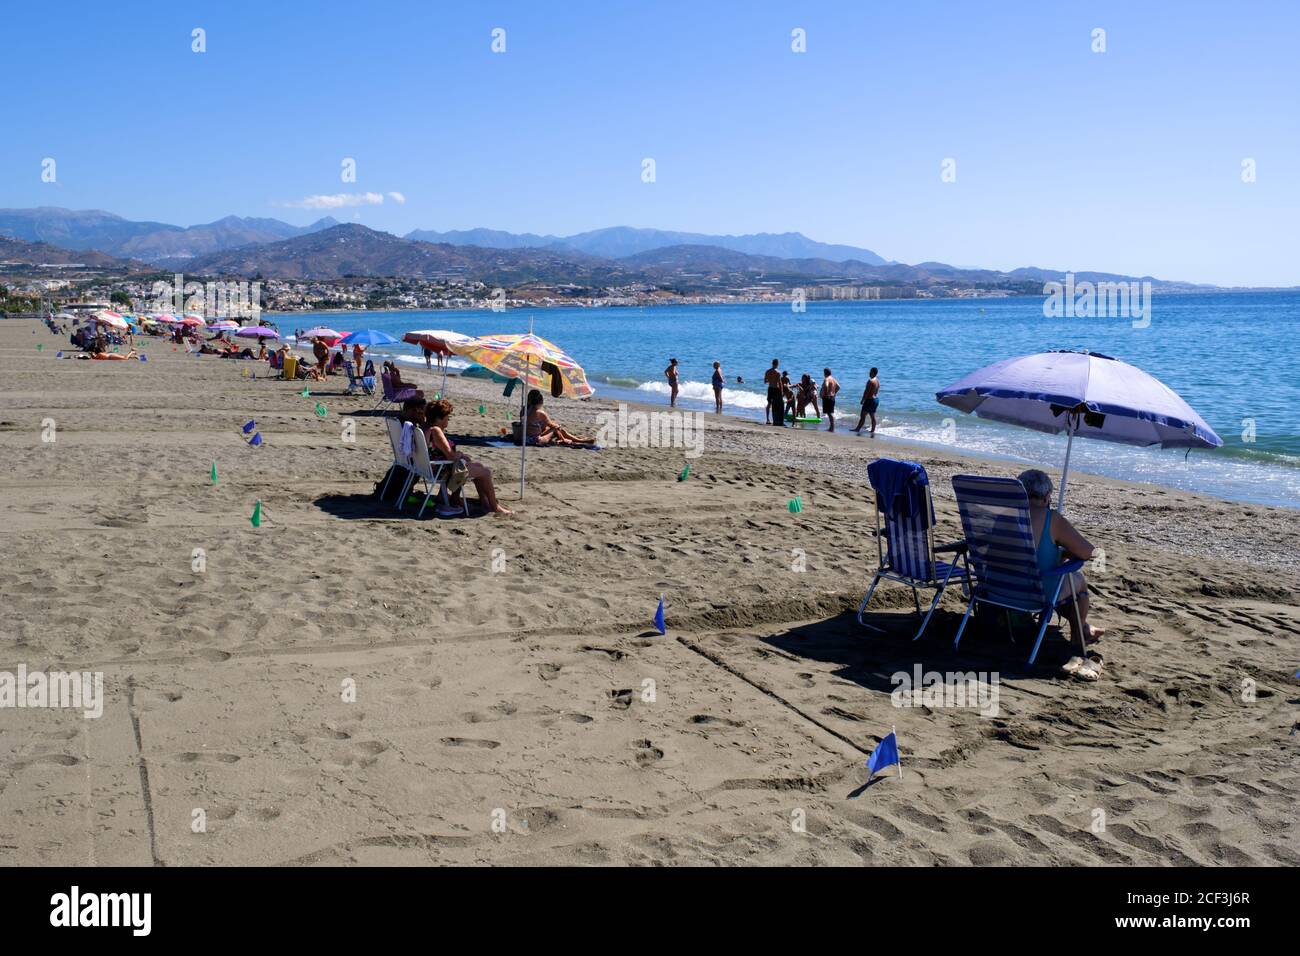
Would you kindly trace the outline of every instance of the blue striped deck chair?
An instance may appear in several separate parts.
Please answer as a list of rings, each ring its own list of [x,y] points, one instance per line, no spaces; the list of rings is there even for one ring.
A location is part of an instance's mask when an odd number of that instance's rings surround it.
[[[1083,560],[1071,560],[1043,574],[1038,567],[1027,496],[1023,486],[1017,479],[966,475],[957,475],[952,478],[965,535],[973,581],[970,598],[953,645],[956,649],[976,604],[988,604],[1028,614],[1040,615],[1037,634],[1028,662],[1034,663],[1047,627],[1057,606],[1065,575],[1083,568]]]
[[[924,468],[913,462],[879,459],[868,466],[868,476],[875,494],[876,537],[878,552],[878,567],[857,612],[858,623],[873,630],[883,630],[864,621],[863,615],[880,580],[889,580],[911,586],[918,618],[922,615],[918,588],[932,588],[936,592],[913,640],[922,636],[948,584],[960,582],[964,594],[969,586],[969,572],[964,559],[965,545],[961,542],[938,547],[934,543],[934,513],[928,478]],[[937,554],[953,553],[952,561],[938,560]]]

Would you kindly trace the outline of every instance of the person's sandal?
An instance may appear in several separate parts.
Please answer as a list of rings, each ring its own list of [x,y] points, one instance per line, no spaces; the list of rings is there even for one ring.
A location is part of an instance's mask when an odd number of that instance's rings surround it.
[[[1062,673],[1068,676],[1074,676],[1086,663],[1082,657],[1075,655],[1068,660],[1061,668]]]
[[[1081,666],[1073,675],[1077,679],[1087,682],[1094,682],[1098,681],[1101,675],[1103,666],[1103,660],[1100,655],[1090,655],[1090,659]]]

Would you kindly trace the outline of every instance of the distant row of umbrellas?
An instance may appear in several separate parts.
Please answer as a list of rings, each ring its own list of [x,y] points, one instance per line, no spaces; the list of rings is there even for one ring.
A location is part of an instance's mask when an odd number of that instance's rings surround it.
[[[1074,436],[1125,444],[1169,448],[1216,448],[1224,442],[1178,394],[1144,371],[1110,356],[1088,351],[1059,350],[1002,360],[972,373],[935,394],[938,402],[966,413],[1051,434],[1066,433],[1068,437],[1057,508],[1063,508]],[[495,373],[578,399],[594,394],[579,363],[554,344],[531,333],[474,337],[447,330],[407,331],[400,340],[446,357],[456,353]],[[209,324],[198,315],[157,315],[141,320],[225,331],[241,337],[280,339],[280,332],[266,326],[241,326],[229,319]],[[347,333],[319,325],[300,334],[300,338],[325,340],[329,345],[396,345],[399,340],[381,330],[365,329]],[[92,320],[121,330],[129,327],[125,317],[108,309],[93,314]],[[521,450],[521,498],[524,486],[524,461]],[[526,407],[521,400],[521,421],[526,423]]]

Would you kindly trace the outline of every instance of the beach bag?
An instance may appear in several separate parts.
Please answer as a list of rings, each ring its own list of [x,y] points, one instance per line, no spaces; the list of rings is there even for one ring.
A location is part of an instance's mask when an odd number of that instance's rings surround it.
[[[451,468],[451,473],[446,482],[447,491],[449,496],[455,496],[466,483],[469,477],[469,471],[467,463],[462,459],[458,459]]]

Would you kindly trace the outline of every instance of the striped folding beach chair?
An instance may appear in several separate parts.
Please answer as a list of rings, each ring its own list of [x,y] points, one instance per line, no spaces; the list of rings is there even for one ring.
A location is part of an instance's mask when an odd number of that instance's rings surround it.
[[[913,640],[922,636],[948,584],[957,581],[965,594],[969,583],[969,571],[965,564],[965,546],[962,542],[936,547],[933,534],[934,514],[928,478],[924,468],[913,462],[879,459],[868,466],[868,476],[875,493],[876,536],[878,551],[878,568],[857,612],[858,623],[875,630],[882,630],[863,621],[863,614],[881,580],[895,581],[912,587],[917,616],[922,615],[918,588],[932,588],[936,592]],[[937,554],[953,554],[952,561],[938,560]]]
[[[1059,598],[1065,576],[1084,567],[1083,560],[1068,561],[1044,574],[1038,567],[1027,496],[1023,486],[1017,479],[960,475],[952,479],[966,539],[973,584],[969,601],[954,642],[955,650],[976,604],[989,604],[1023,613],[1040,615],[1037,634],[1028,662],[1033,664]]]

